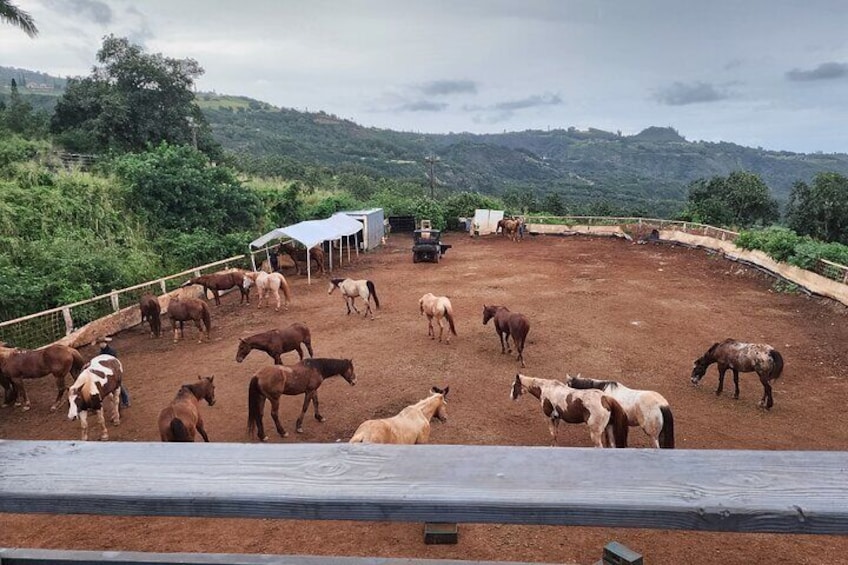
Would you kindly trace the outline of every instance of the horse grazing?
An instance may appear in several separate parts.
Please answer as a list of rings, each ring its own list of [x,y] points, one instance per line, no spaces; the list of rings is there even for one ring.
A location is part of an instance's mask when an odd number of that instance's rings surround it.
[[[200,333],[199,343],[203,341],[204,325],[207,336],[207,342],[210,338],[211,324],[211,314],[208,305],[202,300],[191,298],[175,298],[170,301],[168,308],[168,314],[171,320],[174,333],[174,342],[178,342],[178,336],[184,338],[184,321],[193,320]],[[179,334],[176,326],[179,322]]]
[[[261,308],[263,299],[272,292],[276,299],[276,311],[280,310],[281,303],[279,291],[282,288],[285,298],[285,308],[287,311],[291,301],[291,293],[290,288],[284,276],[278,272],[268,273],[261,271],[244,273],[243,286],[248,289],[255,284],[259,295],[259,301],[257,307]]]
[[[223,271],[192,278],[181,286],[184,287],[196,284],[204,287],[204,297],[207,291],[212,290],[216,306],[221,306],[219,291],[226,290],[236,287],[240,290],[240,304],[245,302],[250,305],[249,296],[249,288],[244,288],[244,271],[238,269]]]
[[[672,412],[666,399],[656,391],[631,389],[616,381],[591,379],[578,376],[574,377],[567,375],[565,384],[576,389],[597,389],[614,398],[624,409],[627,415],[629,426],[639,426],[650,438],[655,448],[674,448],[674,424]]]
[[[236,361],[241,363],[254,348],[265,352],[274,359],[275,365],[282,365],[281,355],[287,352],[296,351],[302,361],[304,357],[301,344],[305,345],[310,357],[314,357],[311,342],[311,333],[308,327],[301,323],[294,323],[283,329],[276,329],[252,335],[246,338],[240,339],[236,356]]]
[[[521,367],[525,367],[523,352],[527,335],[530,327],[529,321],[523,314],[510,312],[508,307],[492,305],[489,306],[483,305],[483,325],[486,325],[490,319],[494,318],[494,325],[502,346],[502,354],[512,351],[509,345],[509,338],[512,337],[514,344],[518,353],[517,360],[521,362]]]
[[[23,411],[31,408],[30,401],[23,383],[23,379],[32,379],[53,375],[56,383],[57,393],[56,399],[49,411],[57,410],[64,399],[66,376],[77,377],[85,364],[81,354],[75,349],[67,346],[55,344],[36,350],[25,350],[6,347],[0,342],[0,384],[4,389],[4,408],[14,403],[17,407],[23,405]]]
[[[371,315],[371,320],[375,319],[370,304],[369,299],[373,297],[375,305],[379,310],[380,306],[373,281],[367,280],[360,280],[335,278],[337,279],[331,279],[329,283],[328,294],[332,294],[336,288],[340,289],[347,305],[347,314],[351,314],[351,308],[359,315],[359,311],[355,305],[355,298],[360,297],[364,300],[366,307],[365,316]]]
[[[277,247],[279,251],[287,253],[295,264],[296,272],[299,276],[301,273],[301,268],[299,262],[307,263],[307,250],[297,246],[290,241]],[[311,260],[315,262],[321,274],[325,274],[325,254],[322,246],[315,246],[310,249],[308,254]]]
[[[447,336],[446,344],[450,344],[450,333],[457,335],[455,328],[452,306],[450,300],[444,296],[437,297],[431,293],[427,293],[420,298],[419,303],[421,316],[426,314],[428,321],[428,336],[435,340],[435,334],[433,324],[434,317],[440,327],[439,340],[441,343],[444,330],[443,320],[447,320],[450,331]]]
[[[442,422],[447,421],[446,399],[450,386],[443,390],[433,386],[429,397],[406,407],[394,417],[364,421],[357,429],[348,443],[418,444],[428,443],[431,429],[430,421],[434,416]]]
[[[151,332],[151,337],[161,337],[161,308],[157,297],[150,294],[145,294],[140,299],[141,322],[148,321]]]
[[[103,403],[107,398],[111,399],[112,407],[111,422],[116,426],[120,424],[120,395],[123,370],[121,362],[116,358],[110,355],[103,354],[95,357],[85,366],[68,391],[69,405],[68,420],[74,420],[79,418],[81,427],[83,441],[88,441],[88,428],[87,417],[89,413],[96,413],[102,429],[100,440],[108,440],[108,431],[105,420]]]
[[[569,423],[587,423],[592,441],[596,447],[613,447],[622,448],[627,447],[628,419],[624,408],[613,398],[596,389],[578,390],[556,380],[536,378],[517,374],[510,390],[510,398],[515,401],[526,391],[540,400],[543,412],[549,420],[549,430],[552,437],[552,447],[557,445],[557,430],[560,420]]]
[[[356,377],[352,361],[347,359],[309,358],[291,366],[275,365],[262,368],[251,378],[248,389],[248,435],[252,436],[255,429],[260,441],[267,441],[268,437],[265,433],[262,420],[263,416],[265,400],[269,400],[271,404],[271,414],[278,434],[282,437],[288,436],[279,419],[279,400],[281,395],[296,395],[305,394],[302,411],[296,422],[296,432],[303,433],[302,423],[310,401],[313,405],[315,419],[322,423],[326,419],[320,415],[317,390],[325,379],[339,374],[352,386],[356,384]]]
[[[205,400],[209,406],[213,406],[215,402],[214,376],[204,377],[199,376],[196,382],[182,385],[171,404],[160,412],[158,420],[161,442],[195,442],[196,433],[199,433],[205,442],[210,442],[200,415],[198,405],[201,399]]]
[[[691,376],[691,382],[697,386],[712,363],[717,363],[719,374],[719,380],[716,395],[720,395],[723,389],[724,379],[727,369],[732,369],[735,389],[734,399],[739,399],[739,372],[757,372],[764,390],[763,396],[758,405],[762,408],[771,409],[773,405],[772,386],[770,382],[779,378],[783,370],[784,362],[780,353],[770,345],[764,344],[753,344],[740,342],[733,339],[727,339],[722,342],[713,344],[702,356],[695,360]]]

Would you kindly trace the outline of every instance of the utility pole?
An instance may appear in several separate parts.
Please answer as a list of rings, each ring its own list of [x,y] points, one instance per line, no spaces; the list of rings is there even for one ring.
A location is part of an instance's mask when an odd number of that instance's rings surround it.
[[[435,163],[439,162],[440,158],[432,154],[423,159],[429,166],[430,195],[434,199],[434,167]]]

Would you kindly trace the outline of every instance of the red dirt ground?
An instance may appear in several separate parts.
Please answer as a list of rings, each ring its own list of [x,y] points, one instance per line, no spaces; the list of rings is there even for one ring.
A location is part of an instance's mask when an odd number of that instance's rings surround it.
[[[553,379],[568,373],[621,380],[632,387],[659,390],[670,402],[675,414],[677,447],[696,449],[837,450],[848,448],[848,331],[845,308],[832,302],[772,291],[772,280],[756,271],[698,250],[662,245],[639,246],[612,239],[529,237],[517,245],[495,236],[478,239],[448,233],[447,242],[454,245],[440,264],[412,264],[409,237],[396,233],[384,248],[336,271],[336,275],[373,279],[383,306],[374,322],[347,315],[340,295],[327,296],[326,277],[308,287],[303,277],[290,275],[295,301],[288,313],[240,305],[234,295],[213,311],[213,343],[198,344],[195,328],[186,329],[187,340],[175,345],[170,336],[154,341],[140,325],[116,336],[113,343],[124,363],[132,404],[110,436],[116,441],[158,441],[156,417],[181,384],[207,374],[215,374],[218,403],[201,407],[212,441],[245,442],[246,385],[253,372],[272,361],[261,352],[253,352],[242,365],[234,362],[237,338],[301,320],[311,326],[316,356],[354,358],[359,384],[351,389],[341,378],[328,381],[319,389],[325,424],[306,416],[304,434],[270,440],[276,443],[345,441],[362,420],[390,415],[425,396],[431,385],[452,385],[448,423],[434,423],[431,442],[459,444],[548,445],[547,426],[535,402],[508,400],[508,386],[518,368],[514,358],[501,355],[493,327],[480,325],[482,303],[500,303],[529,316],[532,325],[526,350],[527,374]],[[64,516],[59,526],[53,516],[0,515],[0,546],[80,549],[346,555],[591,563],[599,558],[604,543],[615,539],[644,554],[649,563],[845,563],[848,547],[847,537],[709,533],[623,529],[490,525],[460,525],[460,542],[453,546],[424,546],[421,524]],[[741,376],[741,398],[715,397],[716,370],[713,366],[699,389],[689,383],[690,364],[714,342],[731,336],[742,340],[771,343],[783,353],[787,366],[775,389],[775,408],[768,414],[756,408],[762,389],[754,374]],[[30,383],[31,412],[8,409],[0,414],[0,438],[78,440],[79,424],[47,411],[53,395],[51,378]],[[426,319],[418,315],[417,299],[426,291],[451,296],[460,333],[449,346],[427,340]],[[590,446],[585,426],[561,426],[559,446]],[[303,397],[285,397],[280,411],[284,424],[292,428]],[[636,447],[648,447],[646,436],[634,427],[630,442]],[[120,535],[117,539],[100,535],[107,520]]]

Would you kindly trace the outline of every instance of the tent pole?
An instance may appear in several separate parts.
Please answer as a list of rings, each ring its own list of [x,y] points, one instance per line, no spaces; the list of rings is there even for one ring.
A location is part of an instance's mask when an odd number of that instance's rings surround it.
[[[356,255],[358,258],[359,254],[359,240],[358,233],[359,233],[358,231],[355,235],[355,241]]]
[[[306,258],[307,266],[308,281],[308,285],[311,285],[311,261],[310,250],[311,249],[307,248]]]
[[[329,258],[329,268],[332,273],[333,269],[333,240],[330,240],[330,244],[329,249],[330,249]]]
[[[249,245],[249,253],[254,273],[257,269],[256,270],[255,258],[253,254],[252,248]]]
[[[348,235],[347,237],[346,235],[347,243],[348,258],[349,264],[351,261],[350,240],[350,235]]]

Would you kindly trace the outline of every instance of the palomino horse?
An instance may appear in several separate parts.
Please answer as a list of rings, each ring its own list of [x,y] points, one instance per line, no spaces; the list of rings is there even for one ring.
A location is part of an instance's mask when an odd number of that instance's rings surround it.
[[[85,364],[84,360],[77,350],[67,346],[55,344],[36,350],[25,350],[6,347],[0,343],[0,385],[4,387],[5,399],[3,407],[9,406],[14,402],[17,407],[23,405],[23,410],[30,410],[31,404],[22,380],[31,379],[53,375],[56,383],[57,393],[56,399],[49,411],[55,411],[62,404],[66,387],[66,376],[77,377]]]
[[[285,308],[287,311],[291,301],[291,293],[290,288],[284,276],[278,272],[268,273],[261,271],[244,273],[243,285],[247,290],[255,283],[259,295],[259,299],[257,307],[260,308],[264,298],[272,292],[276,299],[276,307],[275,311],[279,311],[281,306],[281,301],[279,291],[282,288],[285,298]]]
[[[104,402],[107,398],[111,399],[112,409],[111,422],[116,426],[120,424],[120,395],[123,370],[121,362],[113,356],[103,354],[95,357],[88,363],[71,386],[68,393],[69,405],[68,420],[74,420],[79,418],[81,427],[83,441],[88,441],[88,428],[87,417],[90,412],[96,413],[102,429],[100,440],[108,440],[108,432],[104,415]]]
[[[302,411],[296,422],[296,432],[303,433],[302,423],[310,401],[313,405],[315,419],[322,423],[326,419],[320,415],[317,391],[325,379],[339,374],[352,386],[356,384],[356,377],[352,361],[347,359],[310,358],[291,366],[275,365],[262,368],[250,380],[248,392],[248,435],[252,435],[255,428],[258,438],[262,441],[268,441],[262,421],[263,417],[265,400],[269,400],[271,404],[271,414],[278,434],[282,437],[288,436],[279,419],[279,400],[281,395],[296,395],[305,394]]]
[[[215,393],[214,376],[200,377],[193,383],[182,385],[171,404],[160,412],[158,419],[161,442],[195,442],[196,433],[199,433],[205,442],[209,442],[202,417],[200,416],[198,404],[201,399],[205,400],[209,406],[213,406],[215,402]]]
[[[626,413],[622,406],[613,398],[596,389],[580,390],[572,388],[557,380],[535,378],[517,373],[510,391],[510,399],[517,400],[524,392],[528,392],[540,400],[543,412],[548,419],[549,430],[552,437],[552,447],[557,445],[557,430],[560,420],[569,423],[587,423],[592,441],[596,447],[627,447],[628,421]]]
[[[161,333],[161,308],[157,297],[150,294],[145,294],[140,299],[141,323],[147,320],[150,326],[151,333],[151,337],[160,337]]]
[[[446,399],[450,386],[443,390],[433,386],[429,397],[406,407],[394,417],[364,421],[357,429],[348,443],[418,444],[424,444],[429,442],[431,426],[430,421],[434,416],[442,422],[447,421]]]
[[[672,412],[666,399],[656,391],[631,389],[618,382],[614,381],[575,377],[567,376],[565,384],[576,389],[598,389],[617,400],[627,414],[629,426],[639,426],[650,438],[655,448],[674,448],[674,424]]]
[[[450,333],[457,335],[455,328],[452,306],[450,300],[444,296],[437,297],[431,293],[427,293],[420,298],[419,303],[421,316],[426,314],[428,321],[428,336],[435,340],[435,334],[433,324],[433,319],[435,318],[440,327],[439,340],[441,343],[444,330],[443,320],[447,320],[450,331],[447,336],[446,344],[450,344]]]
[[[246,301],[249,305],[249,288],[245,288],[243,284],[245,271],[237,269],[226,271],[222,271],[193,278],[180,286],[185,287],[195,284],[203,286],[205,297],[208,290],[212,290],[216,306],[221,306],[219,291],[237,287],[240,292],[240,304]]]
[[[523,352],[527,335],[530,327],[529,321],[523,314],[510,312],[508,307],[492,305],[489,306],[483,305],[483,325],[486,325],[490,319],[494,318],[494,325],[502,346],[502,353],[511,353],[511,349],[509,345],[509,338],[512,337],[514,343],[518,354],[517,359],[521,363],[521,367],[525,367]]]
[[[236,356],[236,361],[241,363],[254,348],[265,352],[274,359],[275,365],[282,365],[281,355],[290,351],[296,351],[302,361],[304,357],[301,344],[305,345],[310,357],[314,357],[311,342],[311,332],[305,324],[299,323],[294,323],[283,329],[276,329],[252,335],[246,338],[240,339]]]
[[[732,369],[735,389],[734,399],[739,399],[739,372],[757,372],[764,389],[763,397],[758,405],[767,409],[771,409],[773,405],[772,388],[771,381],[778,379],[782,373],[784,362],[780,353],[770,345],[744,343],[729,338],[722,342],[713,344],[705,354],[695,360],[691,376],[691,382],[697,385],[705,374],[709,366],[713,363],[717,363],[719,374],[719,381],[716,395],[720,395],[723,389],[724,379],[727,369]]]
[[[355,305],[355,299],[360,296],[366,304],[365,316],[371,315],[371,319],[375,319],[370,304],[369,299],[373,297],[375,305],[379,310],[380,305],[374,284],[371,280],[360,280],[335,278],[337,279],[331,279],[329,283],[328,294],[332,294],[335,289],[340,289],[347,305],[347,314],[351,314],[351,308],[359,315],[359,311]]]
[[[207,341],[210,339],[211,323],[211,316],[209,307],[204,301],[192,298],[173,298],[168,305],[168,314],[171,320],[174,333],[174,342],[178,342],[178,336],[184,338],[184,322],[190,320],[194,321],[200,333],[199,343],[203,341],[203,325],[206,329]],[[179,324],[179,333],[176,325]]]
[[[297,275],[301,274],[300,262],[305,263],[307,260],[307,250],[297,246],[290,242],[278,246],[279,252],[287,253],[291,258],[295,265]],[[309,251],[310,260],[315,262],[321,274],[325,274],[325,254],[323,249],[320,245],[311,248]]]

